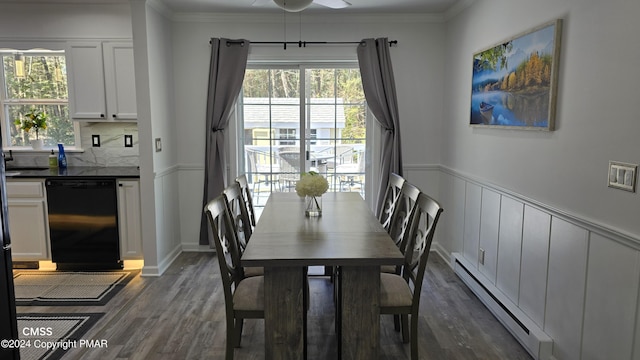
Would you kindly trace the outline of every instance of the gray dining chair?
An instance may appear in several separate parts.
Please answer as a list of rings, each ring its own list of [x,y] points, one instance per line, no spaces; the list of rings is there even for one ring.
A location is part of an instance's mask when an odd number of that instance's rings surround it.
[[[380,314],[393,314],[399,318],[400,326],[396,325],[396,331],[402,329],[402,338],[404,343],[411,342],[411,360],[418,360],[418,315],[423,281],[430,249],[437,223],[443,210],[439,203],[424,193],[420,193],[417,199],[416,204],[411,216],[410,224],[407,230],[407,240],[402,274],[381,273],[380,292]],[[409,316],[411,317],[410,332],[409,331]]]
[[[240,265],[240,255],[231,218],[223,194],[208,203],[204,208],[212,231],[220,272],[225,300],[226,330],[227,335],[226,340],[225,359],[232,360],[234,355],[234,347],[240,347],[244,318],[264,319],[264,276],[244,277]]]
[[[250,224],[250,219],[245,205],[245,201],[239,183],[234,183],[223,190],[223,196],[229,214],[232,220],[233,231],[235,232],[235,236],[238,243],[238,251],[240,256],[242,255],[249,241],[252,234],[252,228]],[[264,269],[261,267],[244,267],[242,269],[244,278],[245,277],[264,275]]]

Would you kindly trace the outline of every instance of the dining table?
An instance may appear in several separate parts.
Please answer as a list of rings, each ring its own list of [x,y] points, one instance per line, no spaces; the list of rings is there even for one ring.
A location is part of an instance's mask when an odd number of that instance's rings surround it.
[[[241,259],[241,265],[247,267],[264,266],[265,359],[305,359],[307,355],[306,330],[307,268],[311,266],[340,267],[340,305],[338,350],[341,359],[374,359],[378,357],[380,337],[379,293],[380,289],[380,266],[385,265],[400,265],[403,261],[403,255],[358,192],[330,192],[322,195],[322,216],[308,218],[305,214],[305,201],[295,193],[282,193],[274,192],[270,196]]]

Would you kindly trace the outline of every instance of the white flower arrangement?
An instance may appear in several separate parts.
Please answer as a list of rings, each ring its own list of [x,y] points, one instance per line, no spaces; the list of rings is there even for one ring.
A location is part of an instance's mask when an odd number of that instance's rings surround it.
[[[298,196],[302,197],[309,196],[316,197],[320,196],[325,193],[329,189],[329,185],[327,181],[323,176],[316,172],[312,171],[307,173],[303,173],[300,180],[296,184],[295,188]]]

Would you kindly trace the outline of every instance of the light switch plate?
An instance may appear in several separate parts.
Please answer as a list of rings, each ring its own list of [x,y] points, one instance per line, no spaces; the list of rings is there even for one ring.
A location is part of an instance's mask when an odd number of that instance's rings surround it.
[[[160,152],[162,149],[162,147],[161,138],[155,138],[155,150],[156,152]]]
[[[636,185],[637,171],[638,165],[625,163],[614,161],[609,161],[608,186],[614,188],[615,188],[632,192],[635,192]]]

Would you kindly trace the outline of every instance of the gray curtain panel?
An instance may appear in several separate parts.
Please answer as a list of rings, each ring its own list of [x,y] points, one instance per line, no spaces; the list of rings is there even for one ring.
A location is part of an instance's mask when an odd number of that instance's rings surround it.
[[[402,164],[401,143],[396,90],[390,54],[390,46],[387,38],[380,38],[376,39],[363,39],[357,49],[357,53],[365,97],[370,109],[383,129],[380,165],[380,181],[378,185],[376,207],[375,211],[377,216],[384,201],[384,195],[389,179],[389,175],[393,172],[402,176]]]
[[[206,114],[206,142],[203,204],[202,209],[210,201],[221,194],[226,186],[225,175],[227,165],[225,149],[226,131],[229,122],[229,118],[240,91],[245,74],[250,42],[246,40],[232,40],[220,38],[211,38],[211,54]],[[201,218],[200,245],[210,245],[209,228],[206,215],[202,210]]]

